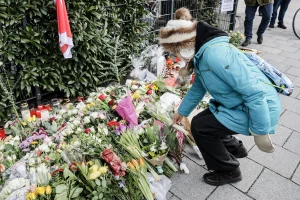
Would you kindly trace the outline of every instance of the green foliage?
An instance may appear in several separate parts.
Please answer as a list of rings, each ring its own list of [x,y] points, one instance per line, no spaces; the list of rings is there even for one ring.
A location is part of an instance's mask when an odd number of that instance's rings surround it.
[[[16,93],[16,97],[20,96],[20,91],[26,91],[25,93],[29,94],[33,86],[39,86],[45,91],[63,91],[67,96],[84,95],[89,91],[100,85],[108,83],[122,81],[128,73],[130,69],[130,57],[132,53],[138,52],[141,44],[145,39],[149,24],[148,24],[139,19],[148,13],[144,8],[143,1],[137,0],[91,0],[87,1],[79,0],[66,1],[70,24],[73,36],[74,46],[72,50],[73,58],[65,60],[59,48],[58,41],[58,35],[56,15],[56,10],[52,0],[48,0],[44,1],[40,0],[35,1],[29,0],[0,0],[0,43],[0,60],[5,64],[6,68],[18,68],[20,72],[14,74],[10,72],[9,77]],[[2,95],[1,102],[8,103],[1,88],[0,93]],[[25,28],[23,21],[27,21]],[[16,79],[20,81],[15,85]],[[5,107],[1,103],[0,108]]]

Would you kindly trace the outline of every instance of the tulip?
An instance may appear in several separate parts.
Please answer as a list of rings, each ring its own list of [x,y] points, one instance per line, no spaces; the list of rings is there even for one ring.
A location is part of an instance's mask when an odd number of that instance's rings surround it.
[[[97,170],[102,174],[104,174],[108,171],[107,167],[101,167]]]
[[[138,162],[134,159],[132,159],[132,162],[136,169],[137,170],[139,170],[139,166]]]
[[[90,180],[94,180],[98,178],[101,174],[101,172],[100,171],[96,171],[94,172],[90,174],[89,173],[88,179]]]
[[[30,193],[26,196],[26,200],[35,200],[37,197],[35,193]]]
[[[91,173],[95,172],[100,168],[96,165],[93,165],[93,166],[89,168],[89,172]]]
[[[44,187],[40,187],[36,188],[36,189],[35,193],[39,195],[44,195],[46,190],[46,188]]]
[[[45,191],[47,195],[50,195],[52,193],[52,189],[51,186],[47,185],[49,186],[46,186],[46,191]]]
[[[135,170],[135,167],[131,164],[133,163],[128,162],[127,165],[130,169]]]
[[[141,158],[140,157],[139,162],[141,166],[145,166],[145,163],[143,159]]]

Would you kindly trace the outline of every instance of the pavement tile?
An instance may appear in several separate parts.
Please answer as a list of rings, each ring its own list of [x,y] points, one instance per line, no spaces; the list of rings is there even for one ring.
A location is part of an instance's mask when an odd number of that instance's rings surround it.
[[[265,169],[248,193],[248,195],[258,200],[300,200],[299,189],[300,191],[300,186],[299,186],[292,182],[271,171],[267,169]]]
[[[281,125],[278,125],[276,130],[275,134],[271,135],[272,142],[277,145],[279,146],[283,146],[283,145],[289,137],[292,134],[293,130],[287,128]]]
[[[291,69],[291,66],[284,64],[284,61],[283,63],[270,59],[272,60],[268,60],[268,63],[272,64],[273,66],[282,72],[286,72],[290,67]],[[260,56],[264,59],[266,58],[264,56]],[[268,54],[267,52],[266,54]],[[277,54],[276,56],[278,56]]]
[[[170,191],[172,193],[178,197],[184,200],[193,200],[206,199],[216,187],[207,184],[202,181],[202,177],[207,171],[192,161],[185,157],[183,160],[186,164],[189,169],[190,173],[191,174],[183,174],[177,173],[171,178],[173,185]]]
[[[286,41],[290,39],[289,38],[285,36],[280,36],[276,35],[271,37],[274,38],[278,40]]]
[[[294,67],[290,67],[286,72],[286,73],[291,74],[295,76],[300,77],[300,68]]]
[[[280,124],[281,124],[286,127],[296,131],[300,132],[300,122],[299,124],[300,115],[287,110],[286,110],[280,118],[279,123]]]
[[[241,200],[250,200],[253,199],[249,197],[232,186],[230,185],[225,185],[217,188],[207,200]]]
[[[300,100],[286,96],[282,95],[280,95],[281,102],[282,106],[282,108],[287,109],[287,110],[295,112],[295,113],[300,114]]]
[[[248,158],[249,158],[270,169],[274,171],[287,178],[290,178],[292,175],[297,166],[300,161],[300,156],[280,147],[275,145],[275,151],[272,153],[265,153],[261,151],[255,146],[250,152],[248,156]]]
[[[296,67],[300,67],[300,60],[292,59],[293,58],[288,58],[283,62],[286,64]]]
[[[284,145],[283,147],[286,149],[287,149],[299,155],[300,155],[300,150],[299,146],[300,142],[300,133],[295,131],[294,131],[287,141]]]
[[[239,163],[240,161],[240,169],[242,173],[242,181],[235,183],[231,184],[235,187],[244,192],[247,192],[258,177],[262,170],[263,170],[263,166],[262,166],[251,160],[247,158],[238,159]]]
[[[204,159],[200,159],[198,155],[197,154],[190,145],[186,145],[184,149],[184,150],[183,154],[187,157],[195,162],[199,165],[204,166],[205,164],[205,163]]]
[[[275,40],[274,42],[281,45],[289,46],[295,47],[293,45],[295,45],[295,42],[290,40],[287,41],[283,40]],[[298,47],[296,46],[295,46],[296,49]]]
[[[297,77],[292,80],[293,79],[291,79],[294,85],[300,87],[300,77]],[[287,75],[288,77],[290,76],[288,75]]]
[[[289,58],[296,59],[296,60],[300,58],[300,52],[298,49],[298,51],[294,53],[286,52],[288,51],[283,51],[280,53],[279,54],[280,56],[284,56]]]
[[[296,98],[300,93],[300,87],[295,86],[294,89],[293,93],[291,94],[291,98],[292,97]]]
[[[168,200],[181,200],[181,199],[174,195]]]
[[[287,57],[271,53],[267,53],[262,56],[266,61],[275,61],[279,63],[283,62],[286,58],[287,60]]]
[[[248,151],[249,152],[250,150],[255,144],[254,140],[252,136],[248,136],[240,134],[239,135],[235,135],[236,138],[242,141],[245,147]]]
[[[174,195],[172,193],[168,192],[166,196],[166,199],[168,200]]]
[[[294,41],[292,47],[299,48],[300,50],[300,43],[296,43]]]
[[[294,174],[292,178],[292,182],[293,181],[298,184],[300,185],[300,166],[298,166],[298,167]]]
[[[284,45],[280,45],[275,48],[279,49],[289,52],[294,53],[300,49],[298,48]]]
[[[263,46],[262,46],[257,50],[264,51],[265,51],[269,53],[278,54],[283,51],[280,49],[274,48]]]

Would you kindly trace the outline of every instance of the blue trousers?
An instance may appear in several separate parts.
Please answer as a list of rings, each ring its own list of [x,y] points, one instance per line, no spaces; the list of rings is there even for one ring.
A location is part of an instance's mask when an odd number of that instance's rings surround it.
[[[245,11],[246,15],[244,23],[245,30],[244,34],[247,40],[251,40],[253,35],[252,33],[253,23],[254,18],[258,7],[259,7],[258,3],[257,2],[256,6],[246,6],[246,10]],[[262,14],[262,18],[257,33],[258,36],[262,36],[268,26],[269,25],[273,9],[273,4],[268,4],[266,5],[261,7],[260,10]]]
[[[278,19],[278,24],[282,24],[284,23],[283,21],[285,14],[286,10],[287,11],[289,4],[292,1],[290,0],[274,0],[273,11],[273,12],[270,24],[273,25],[274,25],[277,17],[277,13],[279,6],[280,8]]]

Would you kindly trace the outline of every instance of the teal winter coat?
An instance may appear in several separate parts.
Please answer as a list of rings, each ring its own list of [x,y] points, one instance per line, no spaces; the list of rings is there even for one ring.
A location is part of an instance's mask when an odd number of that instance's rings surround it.
[[[223,36],[211,40],[203,45],[197,53],[194,59],[194,69],[196,74],[194,83],[188,92],[178,110],[179,114],[187,117],[199,103],[207,91],[213,98],[210,102],[209,108],[216,118],[226,127],[234,132],[246,135],[250,135],[250,131],[255,134],[274,134],[281,111],[281,104],[280,99],[276,90],[271,84],[267,77],[240,51],[229,43],[229,37]]]

